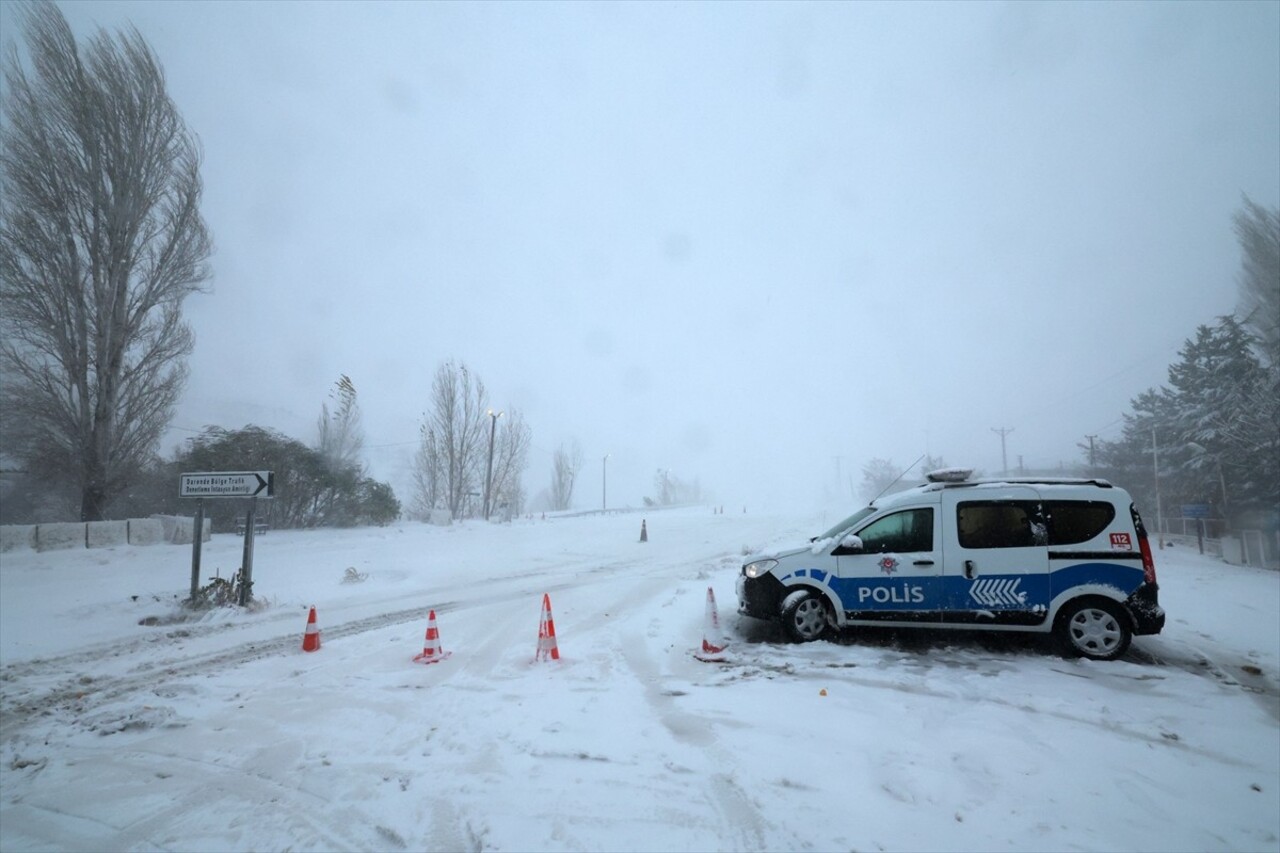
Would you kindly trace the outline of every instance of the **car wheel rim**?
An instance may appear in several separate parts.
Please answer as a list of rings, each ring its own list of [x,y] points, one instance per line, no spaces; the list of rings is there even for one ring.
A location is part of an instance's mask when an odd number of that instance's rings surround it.
[[[795,624],[798,634],[804,638],[809,639],[819,636],[825,626],[825,614],[821,603],[816,599],[809,599],[804,601],[797,607],[795,615]]]
[[[1084,654],[1106,654],[1114,650],[1121,640],[1121,630],[1114,616],[1107,612],[1099,609],[1090,608],[1081,611],[1072,618],[1070,625],[1070,636],[1072,644]]]

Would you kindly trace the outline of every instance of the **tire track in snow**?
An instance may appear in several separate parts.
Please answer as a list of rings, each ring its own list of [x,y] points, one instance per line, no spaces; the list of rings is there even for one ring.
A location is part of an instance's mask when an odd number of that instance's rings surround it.
[[[857,675],[853,672],[868,672],[870,668],[860,667],[838,675],[832,674],[832,669],[841,669],[837,664],[798,666],[790,662],[767,662],[761,656],[767,651],[777,653],[776,646],[746,656],[741,649],[731,662],[720,665],[728,669],[745,669],[742,678],[769,672],[795,679],[826,683],[834,679],[842,683],[868,689],[889,691],[950,701],[958,700],[979,705],[991,705],[1044,716],[1101,730],[1155,746],[1159,746],[1201,756],[1228,765],[1240,767],[1246,766],[1237,759],[1169,737],[1158,730],[1141,731],[1120,722],[1045,708],[1025,698],[1008,699],[988,692],[973,692],[962,696],[953,690],[937,690],[918,680],[907,682],[892,674],[879,678],[872,675]],[[1079,672],[1053,669],[1064,676],[1094,679],[1127,678],[1095,669]],[[928,664],[917,675],[926,675],[934,665],[957,666],[953,659],[931,657]]]
[[[734,778],[734,769],[737,765],[732,752],[720,744],[714,730],[719,721],[679,709],[675,702],[676,694],[663,689],[662,676],[656,663],[646,650],[648,645],[638,636],[624,641],[622,654],[627,664],[644,687],[646,700],[664,726],[678,742],[697,749],[705,758],[708,766],[731,769],[708,774],[708,795],[720,819],[717,837],[735,839],[730,849],[764,851],[776,847],[768,842],[768,831],[771,826]]]
[[[1147,664],[1172,667],[1198,676],[1212,678],[1225,688],[1237,687],[1250,694],[1267,713],[1280,723],[1280,682],[1274,673],[1269,676],[1254,661],[1232,655],[1233,661],[1223,662],[1221,652],[1217,650],[1211,655],[1198,646],[1184,641],[1162,638],[1150,645],[1155,650],[1133,649],[1129,654]]]
[[[229,820],[256,811],[270,810],[280,831],[280,839],[242,839],[242,848],[271,847],[286,840],[305,849],[385,849],[387,840],[356,811],[295,783],[289,784],[231,762],[225,764],[133,747],[123,751],[78,759],[77,774],[96,775],[108,780],[131,772],[138,778],[152,777],[166,781],[165,797],[133,797],[125,810],[104,808],[112,816],[98,821],[112,831],[113,845],[119,849],[170,849],[181,845],[190,802],[206,792],[217,792]],[[65,836],[65,814],[40,802],[40,797],[27,797],[17,806],[28,811],[24,822],[40,825],[47,834],[41,839],[71,848],[81,846]],[[108,789],[102,794],[107,804],[113,801],[116,793]],[[171,779],[180,779],[184,791],[173,791]],[[50,822],[41,819],[42,813],[54,817]]]
[[[223,649],[142,660],[123,675],[88,676],[81,671],[99,663],[103,656],[128,658],[143,652],[154,653],[155,637],[133,638],[50,659],[24,661],[0,668],[0,742],[6,742],[39,719],[64,713],[80,716],[103,704],[139,692],[152,691],[165,680],[199,677],[265,658],[293,652],[301,645],[301,628],[285,634],[243,642]],[[430,611],[449,613],[582,586],[614,582],[616,573],[639,568],[632,577],[666,579],[673,570],[692,569],[716,558],[665,560],[650,564],[632,557],[587,567],[573,563],[560,571],[561,580],[534,586],[526,583],[531,578],[547,577],[543,572],[525,572],[485,580],[483,588],[474,584],[456,584],[441,589],[472,593],[449,600],[401,609],[323,627],[322,638],[331,641],[408,623],[425,622]],[[171,646],[223,634],[231,628],[260,627],[263,621],[220,623],[200,632],[183,629],[168,632],[160,642]],[[298,620],[296,613],[282,613],[266,621]],[[56,686],[48,687],[46,682],[57,679]]]

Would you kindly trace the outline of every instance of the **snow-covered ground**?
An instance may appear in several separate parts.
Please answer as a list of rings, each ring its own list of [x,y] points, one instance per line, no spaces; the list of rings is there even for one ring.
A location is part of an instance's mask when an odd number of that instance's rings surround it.
[[[411,523],[383,529],[270,533],[256,540],[256,612],[218,610],[192,622],[172,622],[190,582],[190,547],[163,546],[0,555],[0,848],[6,850],[1278,850],[1280,838],[1280,573],[1229,566],[1178,547],[1157,552],[1162,602],[1170,616],[1164,635],[1138,638],[1127,658],[1111,664],[1060,659],[1046,643],[967,635],[863,635],[801,646],[782,644],[774,629],[737,616],[733,586],[743,552],[802,542],[834,518],[723,514],[691,509],[647,515],[648,543],[638,543],[640,516],[628,514],[435,528]],[[730,644],[730,663],[698,662],[708,586],[714,590]],[[240,538],[217,533],[203,551],[203,574],[228,576],[240,563]],[[543,593],[550,595],[561,661],[534,662]],[[432,665],[416,664],[432,608],[448,659]],[[301,643],[308,606],[316,605],[323,647],[304,654]]]

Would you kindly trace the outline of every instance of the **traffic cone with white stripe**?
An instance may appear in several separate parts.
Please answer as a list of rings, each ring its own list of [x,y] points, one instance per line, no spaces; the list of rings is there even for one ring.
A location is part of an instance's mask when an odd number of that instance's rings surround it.
[[[437,627],[435,611],[431,610],[429,614],[428,625],[426,632],[423,652],[413,658],[414,662],[429,664],[438,662],[448,657],[452,653],[444,651],[439,641],[439,635]]]
[[[317,623],[317,616],[315,606],[311,606],[307,622],[302,645],[303,652],[313,652],[320,650],[320,635]]]
[[[549,594],[544,594],[539,630],[537,650],[535,660],[559,660],[559,654],[554,625],[549,598]]]
[[[723,662],[727,659],[723,654],[729,643],[721,631],[713,589],[708,586],[706,605],[704,629],[701,648],[694,652],[694,657],[705,662]]]

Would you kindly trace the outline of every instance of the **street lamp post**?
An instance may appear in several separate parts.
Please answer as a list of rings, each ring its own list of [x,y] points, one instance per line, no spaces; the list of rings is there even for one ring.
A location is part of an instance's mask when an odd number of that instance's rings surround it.
[[[491,428],[484,497],[484,518],[487,522],[490,516],[491,492],[492,466],[495,436],[496,432],[496,420],[504,413],[490,410],[487,412],[491,419]]]
[[[602,460],[602,511],[607,511],[607,459],[609,458],[609,454],[605,454]]]

